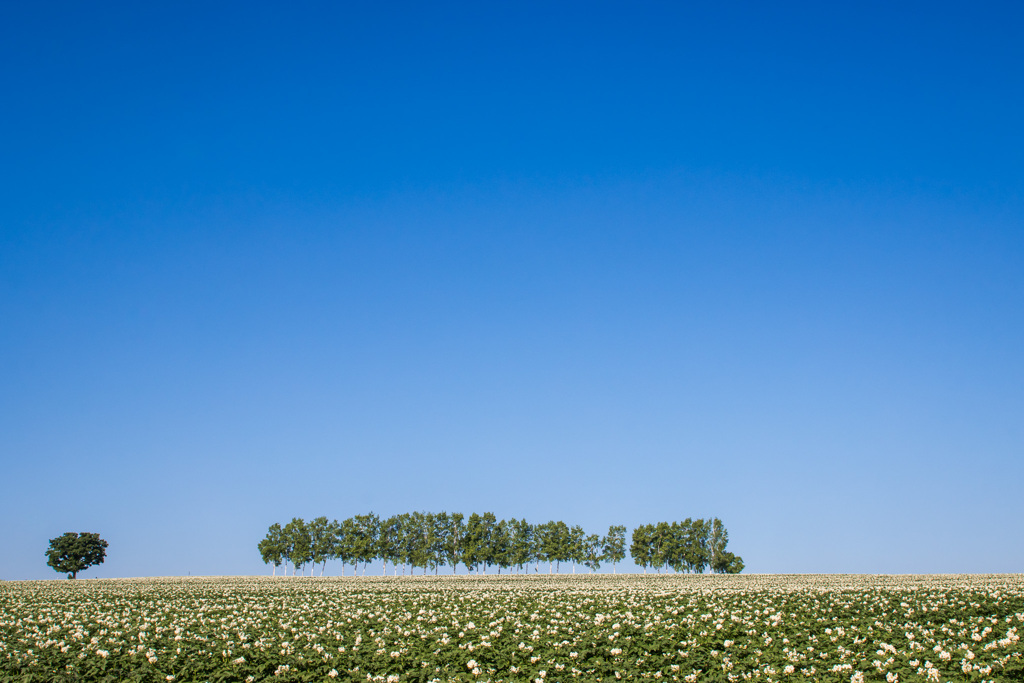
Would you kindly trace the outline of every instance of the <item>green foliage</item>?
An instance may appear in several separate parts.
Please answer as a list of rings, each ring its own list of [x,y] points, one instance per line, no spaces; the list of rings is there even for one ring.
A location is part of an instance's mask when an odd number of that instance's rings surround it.
[[[48,565],[58,572],[67,574],[69,579],[75,579],[78,573],[92,566],[100,565],[105,559],[108,543],[100,538],[99,534],[86,532],[79,533],[67,532],[61,536],[51,539],[46,553]]]
[[[551,521],[540,526],[537,531],[538,557],[549,564],[548,573],[552,573],[552,564],[556,573],[560,571],[561,562],[568,561],[571,556],[571,536],[569,527],[563,521]]]
[[[293,565],[293,576],[296,571],[300,571],[304,565],[313,560],[313,540],[310,527],[300,518],[294,518],[282,529],[286,542],[287,552],[286,556]]]
[[[288,545],[284,536],[284,532],[280,524],[274,523],[269,527],[267,535],[264,539],[259,542],[258,549],[264,562],[268,564],[273,564],[274,569],[273,572],[276,576],[276,568],[282,564],[286,557],[288,550]]]
[[[730,552],[724,552],[715,557],[715,561],[712,566],[713,570],[717,573],[738,574],[743,571],[744,565],[742,558]]]
[[[630,552],[636,564],[644,569],[645,574],[650,566],[660,572],[665,566],[677,572],[702,573],[709,569],[718,573],[740,573],[744,565],[741,558],[727,551],[728,533],[719,518],[708,520],[688,518],[680,522],[641,525],[633,530]]]
[[[573,573],[576,573],[576,564],[583,564],[587,557],[586,546],[586,535],[583,529],[578,525],[574,525],[569,530],[567,541],[568,546],[565,560],[573,562]]]
[[[630,555],[632,556],[634,563],[643,568],[645,575],[647,572],[647,568],[652,565],[653,546],[652,542],[654,529],[653,525],[640,525],[633,530],[631,538]]]
[[[342,575],[344,576],[345,568],[346,564],[351,564],[355,567],[357,552],[356,542],[358,530],[355,520],[351,517],[342,521],[338,526],[336,532],[336,536],[334,545],[335,553],[334,558],[341,560]]]
[[[482,546],[484,539],[483,523],[480,515],[476,513],[472,513],[467,520],[465,534],[463,542],[463,549],[462,560],[469,572],[479,571],[479,567],[482,563],[482,557],[484,553]]]
[[[600,568],[600,564],[604,557],[602,546],[602,540],[600,536],[593,534],[586,537],[584,541],[584,548],[581,562],[593,572]]]
[[[495,523],[492,530],[490,543],[491,549],[490,555],[494,564],[498,566],[498,573],[501,574],[502,569],[509,569],[513,563],[511,557],[512,529],[509,522],[502,520]]]
[[[395,574],[438,572],[441,566],[451,566],[454,574],[461,563],[472,573],[486,574],[489,568],[529,573],[529,564],[547,562],[549,573],[561,573],[561,564],[572,562],[572,574],[580,564],[594,572],[604,563],[610,563],[615,573],[617,564],[626,557],[626,526],[610,525],[607,536],[588,535],[581,526],[553,520],[536,526],[524,520],[499,520],[493,512],[472,513],[467,520],[461,513],[404,513],[381,520],[373,512],[339,521],[320,516],[309,523],[297,517],[282,528],[279,524],[271,525],[265,538],[257,544],[263,561],[276,567],[291,562],[293,575],[308,564],[319,565],[322,577],[328,560],[341,559],[341,575],[349,563],[357,574],[361,563],[363,575],[369,562],[382,561],[384,576],[392,566]],[[728,533],[720,520],[687,519],[681,522],[640,525],[632,532],[630,552],[638,566],[650,569],[701,574],[709,569],[718,573],[737,573],[743,569],[743,559],[727,551]]]
[[[602,543],[603,559],[612,563],[614,574],[616,564],[624,559],[625,555],[625,536],[626,526],[612,525],[609,529],[608,533],[604,538]]]
[[[524,569],[529,570],[528,566],[535,556],[534,549],[534,538],[535,528],[524,519],[520,520],[513,519],[509,524],[510,531],[509,552],[509,560],[512,566],[516,566],[517,574]]]
[[[354,548],[355,546],[354,561],[363,563],[363,573],[365,574],[366,565],[377,558],[376,548],[382,522],[373,512],[363,515],[354,516],[355,529]]]
[[[465,530],[464,517],[462,513],[453,513],[449,515],[443,513],[442,522],[444,529],[442,533],[443,539],[442,545],[443,549],[442,553],[452,567],[453,573],[457,570],[458,563],[463,562]]]

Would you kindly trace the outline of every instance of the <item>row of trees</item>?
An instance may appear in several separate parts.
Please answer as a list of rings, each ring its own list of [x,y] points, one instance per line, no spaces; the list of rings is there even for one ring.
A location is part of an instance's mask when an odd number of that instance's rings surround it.
[[[638,527],[633,531],[630,553],[635,563],[643,568],[645,574],[650,566],[659,572],[666,566],[677,572],[702,573],[708,569],[717,573],[740,573],[744,566],[742,558],[726,550],[728,532],[719,518],[709,520],[688,518],[681,522],[649,524]]]
[[[438,572],[440,567],[451,567],[453,574],[461,563],[468,571],[487,574],[487,569],[528,571],[531,563],[537,573],[541,562],[547,563],[549,572],[558,572],[562,563],[571,563],[573,574],[579,564],[595,572],[604,561],[614,566],[625,557],[625,526],[611,526],[606,535],[586,534],[580,526],[569,526],[559,520],[535,525],[523,520],[498,520],[493,513],[476,514],[412,512],[383,519],[372,513],[339,521],[320,517],[308,522],[296,517],[284,526],[274,523],[257,546],[264,562],[273,565],[275,576],[278,566],[292,564],[292,575],[307,565],[320,565],[322,576],[327,560],[342,560],[342,576],[347,565],[352,565],[354,574],[368,565],[381,560],[384,574],[392,566],[395,573],[417,570]]]
[[[343,577],[349,564],[355,573],[365,573],[368,564],[382,562],[384,575],[391,564],[394,573],[439,571],[439,567],[450,567],[454,574],[461,563],[468,571],[486,574],[488,569],[528,571],[531,563],[537,573],[545,562],[549,573],[560,572],[561,564],[571,564],[573,574],[580,564],[593,572],[606,562],[614,568],[626,555],[624,526],[610,526],[606,535],[588,534],[578,525],[570,526],[560,520],[534,525],[524,519],[498,520],[493,513],[476,514],[412,512],[383,519],[371,512],[340,521],[319,517],[309,522],[297,517],[284,525],[274,523],[257,546],[264,562],[273,565],[273,575],[281,565],[292,565],[292,575],[310,564],[310,576],[318,564],[322,576],[328,560],[341,560]],[[630,550],[635,562],[646,570],[650,568],[702,573],[708,569],[718,572],[738,573],[743,567],[742,559],[724,550],[729,536],[719,518],[640,526],[634,530]]]

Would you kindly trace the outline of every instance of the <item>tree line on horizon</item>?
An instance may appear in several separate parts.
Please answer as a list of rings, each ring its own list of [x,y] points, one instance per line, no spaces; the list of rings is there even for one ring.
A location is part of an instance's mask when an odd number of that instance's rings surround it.
[[[717,517],[709,520],[688,518],[681,522],[663,522],[638,526],[633,532],[630,553],[635,564],[642,567],[646,573],[649,566],[660,572],[662,568],[668,567],[677,572],[703,573],[707,568],[716,573],[740,573],[744,567],[742,558],[726,550],[728,533],[723,523]]]
[[[310,576],[318,564],[322,576],[328,560],[340,560],[344,577],[347,564],[353,566],[353,576],[373,562],[382,561],[384,575],[391,564],[394,574],[416,571],[439,573],[439,567],[451,567],[453,575],[461,563],[470,572],[486,574],[489,568],[528,573],[531,564],[539,574],[541,562],[548,564],[548,573],[560,573],[561,564],[571,564],[573,574],[580,565],[594,572],[604,563],[611,563],[614,572],[626,555],[625,526],[611,525],[606,535],[588,534],[578,525],[570,526],[561,520],[532,525],[524,519],[498,520],[493,513],[476,514],[411,512],[383,519],[371,512],[364,515],[356,515],[340,522],[322,516],[308,522],[296,517],[286,524],[273,523],[257,547],[264,562],[272,565],[275,577],[278,566],[292,564],[292,576],[310,564]],[[666,566],[678,571],[702,573],[707,569],[723,573],[737,573],[743,569],[742,559],[725,550],[728,536],[720,519],[644,525],[634,530],[629,551],[645,572],[649,566],[659,571]]]

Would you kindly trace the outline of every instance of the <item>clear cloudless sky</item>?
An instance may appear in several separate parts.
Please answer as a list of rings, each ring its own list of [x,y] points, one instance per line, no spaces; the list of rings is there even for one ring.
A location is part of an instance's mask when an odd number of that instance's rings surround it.
[[[5,3],[0,13],[0,579],[59,578],[45,563],[46,540],[67,531],[97,531],[110,542],[108,561],[85,577],[264,573],[255,545],[270,524],[300,517],[449,510],[581,523],[587,530],[718,515],[750,572],[1024,572],[1024,6],[1014,2],[943,2]]]

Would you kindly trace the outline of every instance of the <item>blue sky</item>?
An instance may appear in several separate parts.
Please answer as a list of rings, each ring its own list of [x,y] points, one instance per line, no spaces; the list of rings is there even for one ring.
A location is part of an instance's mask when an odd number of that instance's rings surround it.
[[[579,523],[590,531],[689,517],[720,516],[731,532],[731,545],[752,572],[1020,572],[1024,566],[1024,353],[1024,47],[1016,35],[1024,17],[1016,3],[729,3],[690,8],[678,3],[316,4],[8,5],[0,9],[0,161],[0,448],[5,484],[0,503],[0,579],[53,578],[43,556],[47,539],[69,530],[99,531],[111,546],[98,576],[262,573],[255,545],[272,521],[444,509]]]

